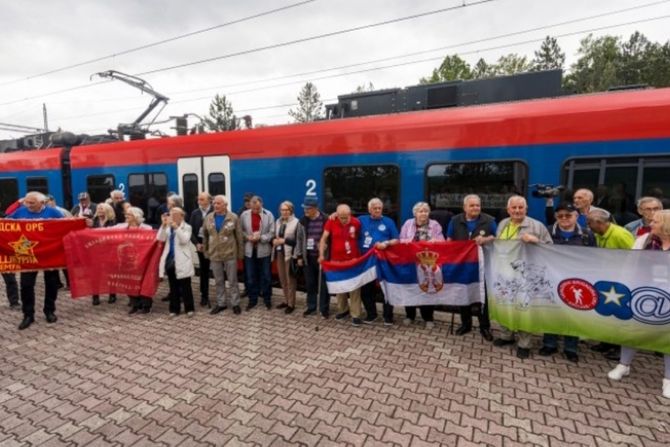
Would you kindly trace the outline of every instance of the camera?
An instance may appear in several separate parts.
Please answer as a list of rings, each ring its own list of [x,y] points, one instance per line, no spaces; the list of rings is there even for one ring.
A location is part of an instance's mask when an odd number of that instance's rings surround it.
[[[535,189],[531,193],[533,197],[542,198],[551,198],[559,196],[565,188],[563,185],[553,186],[555,185],[541,184],[529,185]]]

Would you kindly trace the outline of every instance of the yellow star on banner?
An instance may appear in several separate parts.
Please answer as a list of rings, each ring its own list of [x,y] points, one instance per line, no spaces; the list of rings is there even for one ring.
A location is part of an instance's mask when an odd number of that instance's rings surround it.
[[[605,303],[603,304],[613,303],[619,306],[621,306],[620,299],[625,296],[625,294],[621,294],[616,292],[614,286],[611,286],[610,290],[607,292],[600,292],[605,298]]]
[[[14,250],[16,256],[34,256],[33,248],[39,244],[39,242],[33,242],[29,240],[26,236],[22,234],[18,241],[8,243]]]

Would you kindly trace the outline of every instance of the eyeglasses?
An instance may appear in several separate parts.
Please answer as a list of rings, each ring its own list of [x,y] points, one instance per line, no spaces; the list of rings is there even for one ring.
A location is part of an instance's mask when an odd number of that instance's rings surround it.
[[[567,219],[573,217],[572,214],[558,214],[557,213],[556,218],[561,219]]]

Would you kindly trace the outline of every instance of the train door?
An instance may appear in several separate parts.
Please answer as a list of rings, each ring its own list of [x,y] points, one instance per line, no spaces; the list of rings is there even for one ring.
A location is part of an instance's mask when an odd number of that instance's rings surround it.
[[[230,158],[227,156],[207,156],[205,157],[194,157],[182,158],[178,160],[179,189],[179,193],[184,199],[186,211],[190,214],[197,206],[197,196],[201,191],[209,192],[212,196],[220,194],[226,195],[229,201],[229,209],[233,209],[231,189],[230,166]]]

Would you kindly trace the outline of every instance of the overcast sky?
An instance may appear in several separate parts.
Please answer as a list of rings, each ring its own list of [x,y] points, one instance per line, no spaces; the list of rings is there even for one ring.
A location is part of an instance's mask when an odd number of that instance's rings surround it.
[[[226,94],[238,115],[252,114],[255,123],[278,124],[289,122],[287,112],[305,81],[314,81],[325,103],[335,102],[338,95],[352,92],[357,86],[372,82],[375,88],[403,87],[416,84],[420,77],[428,75],[446,54],[457,53],[472,64],[481,57],[493,63],[500,55],[512,52],[531,56],[544,37],[670,15],[670,1],[639,0],[488,0],[315,0],[296,7],[135,52],[106,59],[48,75],[33,77],[45,72],[118,53],[133,48],[301,2],[297,0],[250,0],[245,2],[224,0],[121,0],[111,1],[81,0],[0,0],[0,57],[0,123],[42,127],[42,104],[46,103],[50,130],[60,128],[77,133],[102,133],[122,122],[132,122],[149,104],[151,97],[119,81],[96,84],[99,79],[89,80],[91,74],[112,69],[133,75],[158,69],[450,7],[468,6],[396,23],[142,76],[155,90],[171,98],[157,120],[187,113],[205,114],[215,93]],[[666,18],[593,32],[627,37],[637,29],[651,40],[665,42],[669,37],[670,19]],[[468,45],[461,44],[648,4],[635,10]],[[558,38],[570,66],[583,34]],[[384,59],[389,60],[302,76],[292,75]],[[420,62],[350,74],[346,73],[414,61]],[[16,137],[22,134],[0,131],[0,139]],[[47,95],[55,91],[84,86],[72,91]],[[534,43],[513,44],[535,39]],[[413,56],[396,57],[424,51]]]

